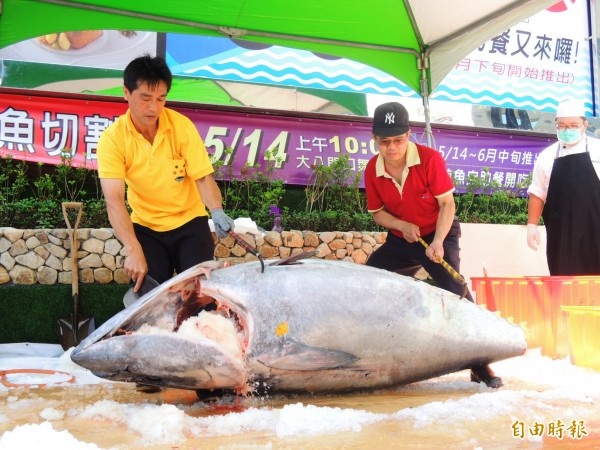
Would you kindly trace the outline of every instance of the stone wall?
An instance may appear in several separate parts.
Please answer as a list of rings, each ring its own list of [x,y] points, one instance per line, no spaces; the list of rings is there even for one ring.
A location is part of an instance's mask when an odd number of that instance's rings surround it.
[[[0,228],[0,284],[40,284],[44,285],[63,284],[72,284],[72,261],[70,251],[70,242],[66,229],[48,229],[22,230],[11,228]],[[328,259],[348,261],[363,264],[371,253],[385,241],[387,232],[325,232],[297,231],[293,230],[280,232],[270,231],[263,235],[239,234],[252,248],[256,250],[266,259],[279,259],[305,251],[318,250],[317,257]],[[130,281],[123,268],[126,251],[116,238],[112,229],[79,229],[77,232],[79,281],[83,283],[111,283],[126,284]],[[215,259],[235,264],[258,259],[249,253],[231,237],[220,240],[213,234],[215,241]]]

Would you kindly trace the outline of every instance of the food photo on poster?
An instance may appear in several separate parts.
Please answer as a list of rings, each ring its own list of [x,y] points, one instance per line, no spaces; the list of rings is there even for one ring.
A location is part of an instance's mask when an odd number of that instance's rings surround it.
[[[37,63],[80,66],[122,70],[130,60],[144,53],[156,54],[157,33],[131,30],[88,30],[84,31],[62,32],[48,34],[17,43],[0,50],[0,59],[20,61],[29,61]]]

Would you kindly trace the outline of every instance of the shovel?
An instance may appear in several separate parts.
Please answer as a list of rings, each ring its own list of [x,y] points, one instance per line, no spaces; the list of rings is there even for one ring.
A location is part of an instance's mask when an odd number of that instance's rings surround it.
[[[468,291],[468,287],[464,277],[460,274],[454,269],[442,258],[438,257],[438,261],[450,275],[463,285],[464,290],[463,291],[462,298],[466,297]],[[430,246],[421,238],[419,238],[419,241],[422,245],[426,249]]]
[[[78,251],[77,236],[77,230],[82,215],[83,203],[77,202],[62,202],[62,209],[63,213],[68,229],[68,233],[71,246],[72,270],[72,285],[73,313],[70,317],[58,319],[59,335],[59,341],[64,350],[77,346],[82,339],[86,337],[95,330],[95,322],[93,317],[84,317],[79,315],[79,296],[77,255]],[[67,210],[70,208],[77,209],[77,217],[73,228],[72,229]]]
[[[140,298],[158,286],[160,286],[158,282],[148,275],[146,275],[143,279],[142,284],[137,292],[135,292],[133,287],[129,288],[125,294],[123,299],[123,303],[126,308],[137,301]]]

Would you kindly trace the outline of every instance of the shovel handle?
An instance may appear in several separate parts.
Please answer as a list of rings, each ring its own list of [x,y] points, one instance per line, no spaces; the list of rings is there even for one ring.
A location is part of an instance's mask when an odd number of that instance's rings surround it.
[[[83,208],[83,202],[63,202],[62,205],[63,216],[67,225],[69,237],[71,244],[72,272],[72,291],[75,329],[77,329],[78,318],[79,314],[78,307],[79,288],[78,281],[78,267],[77,230],[82,216]],[[67,210],[72,208],[78,210],[75,222],[72,227]]]
[[[83,208],[83,202],[63,202],[62,205],[63,216],[67,225],[68,232],[71,243],[71,254],[73,262],[73,273],[78,275],[77,261],[77,230],[82,216]],[[75,222],[72,227],[67,210],[70,208],[78,209]],[[74,290],[76,285],[78,289],[78,283],[74,281]],[[78,276],[73,279],[78,281]]]
[[[77,230],[81,219],[83,208],[83,202],[63,202],[62,205],[63,216],[64,216],[69,232],[73,232]],[[67,211],[70,208],[78,209],[76,220],[74,226],[72,227]]]
[[[438,257],[438,261],[455,279],[461,283],[466,285],[465,278],[461,275],[454,269],[442,258]],[[421,238],[419,238],[419,241],[426,249],[430,246]]]

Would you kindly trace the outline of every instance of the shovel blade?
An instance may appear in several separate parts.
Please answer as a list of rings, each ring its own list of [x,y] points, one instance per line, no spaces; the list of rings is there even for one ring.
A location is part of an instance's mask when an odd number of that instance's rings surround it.
[[[75,321],[72,313],[71,316],[67,318],[59,318],[57,321],[59,329],[59,342],[63,349],[67,350],[72,347],[76,347],[80,342],[95,330],[95,322],[94,317],[87,317],[79,316]]]

